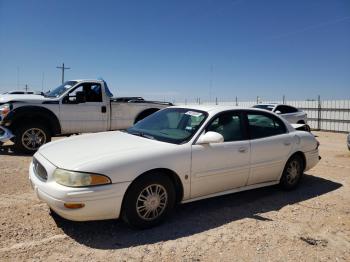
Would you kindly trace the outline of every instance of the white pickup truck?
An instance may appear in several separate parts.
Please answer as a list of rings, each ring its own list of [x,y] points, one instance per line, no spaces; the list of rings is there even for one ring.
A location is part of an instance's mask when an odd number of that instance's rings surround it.
[[[147,101],[139,97],[133,97],[113,98],[113,96],[104,80],[74,80],[66,82],[60,86],[44,95],[0,95],[0,141],[2,143],[10,139],[14,142],[14,148],[16,152],[30,153],[34,152],[42,145],[50,141],[53,136],[67,135],[77,133],[96,132],[123,129],[128,128],[140,120],[161,109],[173,104],[165,102]]]

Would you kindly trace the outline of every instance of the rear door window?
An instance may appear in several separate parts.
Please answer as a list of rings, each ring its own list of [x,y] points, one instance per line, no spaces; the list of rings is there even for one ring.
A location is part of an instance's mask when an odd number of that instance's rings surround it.
[[[278,118],[272,115],[267,115],[259,113],[253,112],[255,113],[247,113],[247,117],[248,121],[250,135],[251,139],[255,139],[273,136],[285,133],[287,132],[286,128],[283,122]]]

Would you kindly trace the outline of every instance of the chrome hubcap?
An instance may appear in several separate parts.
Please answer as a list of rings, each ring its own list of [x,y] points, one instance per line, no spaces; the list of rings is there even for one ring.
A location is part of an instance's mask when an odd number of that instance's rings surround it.
[[[35,150],[37,149],[46,142],[46,136],[42,129],[36,128],[30,128],[23,133],[22,138],[22,143],[25,148],[29,150]]]
[[[166,189],[162,185],[156,184],[152,184],[143,189],[137,199],[136,204],[136,209],[138,214],[142,219],[147,220],[153,220],[159,217],[164,211],[166,207],[168,197]]]
[[[298,178],[300,174],[300,165],[298,161],[296,160],[292,160],[294,161],[291,161],[287,169],[287,180],[289,184],[293,184]]]

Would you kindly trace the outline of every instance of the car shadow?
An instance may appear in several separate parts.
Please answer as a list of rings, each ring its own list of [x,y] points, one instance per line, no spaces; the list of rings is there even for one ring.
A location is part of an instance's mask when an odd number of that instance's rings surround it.
[[[0,145],[0,155],[18,156],[20,156],[32,157],[34,155],[32,154],[28,154],[16,153],[14,150],[13,145]]]
[[[286,206],[310,199],[335,190],[343,185],[323,178],[309,175],[305,175],[298,189],[290,191],[282,191],[278,186],[274,186],[227,195],[223,196],[199,201],[177,206],[171,216],[161,225],[151,229],[143,230],[130,229],[127,225],[118,220],[93,221],[89,222],[74,222],[66,220],[56,215],[52,215],[57,225],[69,236],[79,243],[93,248],[102,249],[118,249],[176,239],[188,236],[212,229],[234,221],[246,218],[254,219],[268,223],[271,219],[263,217],[262,213],[273,211],[277,211]]]

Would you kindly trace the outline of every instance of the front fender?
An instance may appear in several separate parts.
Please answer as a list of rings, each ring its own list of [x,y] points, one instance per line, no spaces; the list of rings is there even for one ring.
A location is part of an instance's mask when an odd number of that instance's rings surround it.
[[[51,130],[53,135],[60,134],[61,132],[61,126],[58,118],[52,111],[45,107],[41,106],[27,106],[22,106],[15,108],[9,112],[7,116],[3,120],[1,124],[13,130],[16,126],[20,124],[24,121],[37,121],[44,122]]]

